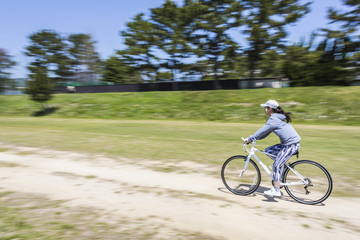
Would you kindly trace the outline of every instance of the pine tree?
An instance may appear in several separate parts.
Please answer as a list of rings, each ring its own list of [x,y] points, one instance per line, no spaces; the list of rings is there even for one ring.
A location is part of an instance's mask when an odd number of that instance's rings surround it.
[[[322,29],[322,34],[325,38],[319,47],[322,47],[323,53],[322,58],[320,63],[322,64],[319,74],[319,80],[322,84],[341,85],[348,85],[352,83],[355,77],[360,74],[360,68],[359,64],[360,60],[359,54],[360,48],[360,38],[359,34],[360,28],[360,5],[358,1],[352,0],[342,0],[349,11],[344,12],[338,11],[333,8],[328,9],[328,17],[330,21],[331,27]]]
[[[36,101],[41,103],[45,111],[46,109],[44,103],[52,98],[54,88],[58,82],[66,80],[71,76],[70,67],[70,60],[67,55],[66,49],[66,45],[61,37],[56,32],[48,30],[43,30],[30,36],[31,45],[27,47],[25,54],[32,60],[28,67],[31,73],[29,74],[30,79],[27,84],[26,93],[30,95],[32,100]]]
[[[34,70],[33,73],[37,72],[36,67],[40,65],[45,68],[46,72],[48,73],[48,77],[51,81],[58,82],[63,81],[67,81],[72,74],[70,70],[71,66],[70,58],[68,56],[67,50],[67,46],[63,38],[61,38],[59,34],[54,31],[50,30],[42,30],[36,33],[35,33],[29,37],[31,45],[26,48],[25,55],[31,58],[31,62],[29,67],[28,67],[30,71]]]
[[[11,56],[7,54],[7,53],[4,49],[0,48],[0,93],[2,93],[4,91],[9,80],[10,73],[8,71],[10,68],[16,64],[17,63],[11,60]]]
[[[117,54],[123,58],[123,62],[137,71],[146,76],[146,80],[155,81],[156,77],[156,73],[158,68],[159,59],[154,52],[158,49],[156,46],[160,40],[155,34],[156,28],[152,22],[148,20],[146,20],[143,13],[142,13],[135,16],[133,20],[127,23],[127,29],[121,32],[121,34],[125,39],[125,44],[127,47],[126,49],[118,51]]]
[[[192,31],[191,25],[196,13],[196,6],[187,4],[187,3],[182,6],[177,6],[177,4],[170,0],[168,0],[160,7],[151,9],[151,20],[155,29],[155,36],[159,39],[155,43],[157,47],[167,54],[166,60],[161,66],[171,70],[172,74],[173,80],[177,80],[177,73],[186,72],[187,68],[187,64],[184,64],[184,60],[194,55],[191,43],[189,41],[189,37]]]
[[[284,48],[284,40],[287,35],[285,30],[285,26],[296,22],[300,18],[309,12],[309,7],[310,3],[300,4],[300,0],[245,0],[241,1],[245,9],[242,19],[246,28],[243,32],[248,35],[248,44],[250,45],[246,52],[248,57],[249,69],[251,78],[255,77],[254,73],[260,62],[265,51],[272,49],[280,50]]]
[[[121,57],[121,56],[114,55],[110,57],[110,58],[103,62],[103,72],[102,70],[103,81],[116,83],[123,84],[138,83],[142,82],[142,80],[139,72],[135,69],[124,62],[124,61]]]
[[[101,61],[98,53],[95,49],[94,45],[96,42],[92,40],[90,35],[86,34],[71,34],[68,38],[70,45],[68,51],[70,55],[72,62],[72,68],[74,72],[74,78],[79,82],[92,82],[96,81],[96,74],[100,72]]]
[[[27,83],[26,93],[30,95],[31,99],[31,100],[36,101],[42,104],[44,112],[46,108],[44,103],[52,98],[52,94],[54,90],[54,85],[48,77],[47,74],[47,70],[45,66],[40,62],[35,62],[34,64],[33,62],[33,66],[31,69],[32,73],[30,75],[30,79]]]
[[[207,64],[209,72],[213,75],[215,80],[219,80],[219,73],[224,74],[224,65],[228,64],[228,62],[234,60],[237,56],[236,51],[238,48],[237,42],[233,41],[229,34],[229,30],[235,27],[239,26],[242,7],[239,3],[234,0],[200,0],[192,2],[193,5],[198,5],[199,13],[195,15],[193,29],[194,33],[191,38],[192,43],[198,47],[197,55],[200,57],[205,57],[208,59]]]
[[[321,56],[322,52],[317,50],[310,50],[313,48],[314,42],[313,43],[314,38],[312,38],[309,43],[303,42],[286,47],[285,52],[282,56],[280,62],[281,62],[282,74],[284,74],[284,77],[289,78],[291,86],[313,86],[319,84],[316,80],[316,74],[319,69],[319,63]]]
[[[341,28],[342,29],[347,31],[347,33],[354,33],[359,30],[360,26],[360,4],[358,0],[342,0],[345,6],[351,9],[347,10],[349,11],[343,12],[339,11],[331,7],[328,11],[328,18],[332,20],[331,23],[339,22],[342,23]]]

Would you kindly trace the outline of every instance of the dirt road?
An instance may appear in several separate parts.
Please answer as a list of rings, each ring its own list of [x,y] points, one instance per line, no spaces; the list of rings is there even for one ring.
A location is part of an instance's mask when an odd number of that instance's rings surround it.
[[[359,199],[351,199],[331,197],[322,205],[310,206],[299,204],[290,199],[285,192],[281,199],[268,199],[261,192],[269,187],[268,178],[263,179],[262,185],[254,195],[244,197],[231,194],[223,187],[220,177],[214,178],[198,173],[170,173],[152,170],[139,162],[131,165],[128,160],[124,161],[69,152],[49,151],[42,149],[33,149],[8,146],[0,154],[0,190],[45,195],[50,199],[61,200],[66,200],[66,205],[95,207],[111,213],[115,217],[125,215],[130,218],[138,218],[149,219],[152,223],[159,224],[186,231],[200,232],[217,239],[275,239],[282,236],[293,240],[302,239],[360,239],[360,216]]]

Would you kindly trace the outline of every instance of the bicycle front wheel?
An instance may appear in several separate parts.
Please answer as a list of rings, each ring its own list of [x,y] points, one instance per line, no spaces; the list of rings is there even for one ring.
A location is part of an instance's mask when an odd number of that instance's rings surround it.
[[[332,179],[328,171],[320,164],[310,160],[301,160],[290,164],[290,168],[286,168],[283,179],[285,189],[289,196],[298,202],[311,205],[320,203],[327,199],[332,192],[333,184]],[[299,174],[304,180],[304,181],[298,176]]]
[[[258,167],[254,161],[250,159],[246,170],[243,172],[246,161],[246,156],[233,156],[224,162],[221,172],[221,176],[224,184],[228,190],[235,194],[240,195],[247,195],[253,193],[259,186],[261,179],[260,171]]]

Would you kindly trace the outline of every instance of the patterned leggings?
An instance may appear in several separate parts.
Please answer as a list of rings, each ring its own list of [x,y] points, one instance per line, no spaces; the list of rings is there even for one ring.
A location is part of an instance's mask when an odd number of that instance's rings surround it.
[[[290,157],[300,150],[300,143],[295,143],[295,144],[284,146],[281,144],[277,144],[269,147],[265,149],[266,152],[277,156],[275,157],[268,156],[274,160],[273,169],[273,180],[276,181],[280,181],[281,179],[281,170],[283,166],[290,158]]]

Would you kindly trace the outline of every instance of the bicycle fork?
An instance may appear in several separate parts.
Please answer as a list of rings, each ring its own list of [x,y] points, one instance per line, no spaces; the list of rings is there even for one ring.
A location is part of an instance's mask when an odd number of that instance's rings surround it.
[[[251,157],[249,154],[246,159],[245,164],[243,170],[239,173],[239,177],[242,177],[248,166],[249,162],[251,158]]]

